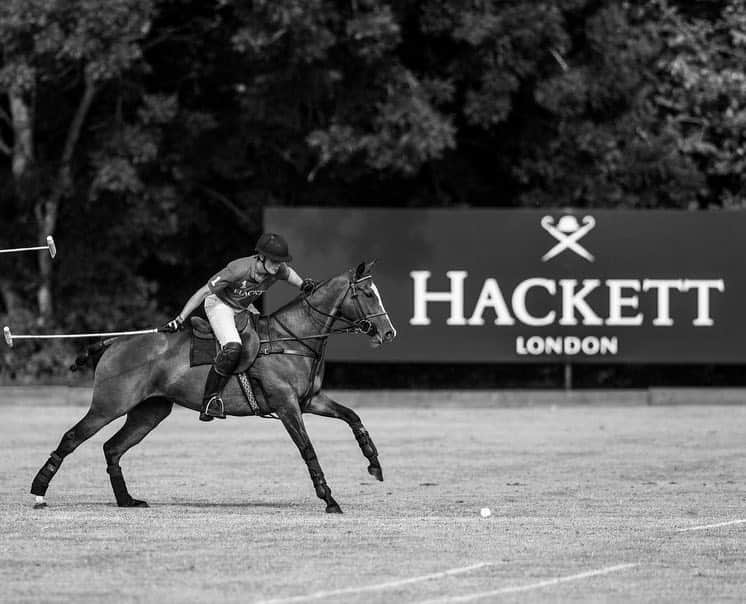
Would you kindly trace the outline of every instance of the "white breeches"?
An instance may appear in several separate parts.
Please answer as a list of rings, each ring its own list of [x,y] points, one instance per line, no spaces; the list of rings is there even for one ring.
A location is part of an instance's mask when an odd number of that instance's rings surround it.
[[[235,324],[235,314],[242,312],[235,309],[221,301],[216,295],[210,294],[205,298],[204,305],[206,315],[218,341],[221,347],[230,342],[241,342],[241,338]]]

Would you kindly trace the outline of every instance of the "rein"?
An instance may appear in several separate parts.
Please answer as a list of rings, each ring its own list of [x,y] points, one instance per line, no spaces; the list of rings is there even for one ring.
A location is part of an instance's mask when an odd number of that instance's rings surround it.
[[[352,293],[352,299],[361,316],[357,320],[351,321],[339,315],[336,305],[331,314],[325,312],[311,304],[306,296],[303,301],[309,308],[317,313],[330,318],[343,321],[347,324],[347,327],[335,330],[330,330],[329,334],[342,333],[356,333],[369,334],[373,327],[370,319],[382,316],[388,316],[387,312],[383,312],[366,315],[358,298],[358,285],[362,282],[373,278],[370,274],[357,280],[351,281],[345,294],[342,298],[342,302],[351,291]]]
[[[317,355],[317,351],[303,341],[305,340],[326,339],[331,335],[340,334],[369,334],[373,327],[370,319],[382,316],[388,316],[387,311],[366,315],[358,298],[358,287],[361,282],[372,278],[371,274],[350,282],[342,300],[352,291],[352,299],[360,313],[361,317],[353,321],[339,315],[338,308],[341,302],[335,306],[330,314],[311,304],[306,295],[302,300],[309,309],[323,316],[346,323],[346,327],[338,329],[331,329],[325,333],[302,336],[298,336],[276,317],[269,317],[277,322],[291,337],[276,338],[269,340],[260,340],[261,344],[286,341],[295,341],[303,345]],[[313,319],[313,315],[309,312],[309,316]]]
[[[274,320],[290,337],[271,338],[271,332],[268,326],[268,333],[269,339],[260,339],[260,355],[264,346],[264,354],[281,354],[302,356],[312,358],[313,362],[306,388],[300,399],[303,406],[310,396],[313,389],[313,384],[322,364],[329,335],[344,333],[370,334],[374,327],[370,319],[381,316],[388,316],[387,311],[367,315],[358,299],[360,283],[373,278],[370,274],[359,279],[350,281],[344,295],[334,304],[331,314],[313,305],[308,299],[308,295],[303,295],[304,309],[307,305],[308,316],[315,324],[319,324],[312,313],[313,312],[332,320],[324,320],[321,328],[323,333],[301,336],[297,335],[282,321],[278,317],[270,315],[269,321]],[[360,317],[352,321],[340,315],[340,307],[350,293],[356,308],[359,312]],[[271,350],[272,344],[278,342],[296,342],[304,347],[308,351],[287,350],[283,348],[275,351]],[[343,321],[346,325],[340,329],[327,329],[327,325],[333,324],[337,320]],[[306,341],[319,339],[321,343],[318,349]]]

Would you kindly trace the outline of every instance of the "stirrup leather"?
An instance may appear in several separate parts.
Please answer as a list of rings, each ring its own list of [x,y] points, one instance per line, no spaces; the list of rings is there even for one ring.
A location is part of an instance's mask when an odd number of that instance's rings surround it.
[[[209,400],[204,406],[203,413],[208,416],[220,418],[225,418],[224,405],[221,396],[217,394],[212,396]]]

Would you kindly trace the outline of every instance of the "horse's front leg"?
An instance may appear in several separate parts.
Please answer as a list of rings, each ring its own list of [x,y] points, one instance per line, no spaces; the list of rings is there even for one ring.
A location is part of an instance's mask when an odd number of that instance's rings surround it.
[[[327,484],[322,470],[304,424],[297,400],[290,399],[275,411],[279,416],[290,436],[298,448],[302,457],[307,465],[317,496],[326,502],[326,513],[342,513],[341,509],[332,496],[330,488]]]
[[[368,472],[378,480],[383,482],[383,473],[378,457],[378,452],[369,434],[358,415],[351,409],[331,399],[323,392],[318,392],[305,408],[305,412],[327,417],[337,418],[344,421],[350,426],[363,454],[369,460]]]

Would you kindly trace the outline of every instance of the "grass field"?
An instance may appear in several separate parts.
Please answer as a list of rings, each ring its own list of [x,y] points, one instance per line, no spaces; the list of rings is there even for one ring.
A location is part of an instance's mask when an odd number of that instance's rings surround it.
[[[373,481],[350,430],[339,421],[307,416],[307,424],[329,484],[345,515],[326,515],[299,455],[279,422],[251,418],[201,424],[193,413],[179,409],[121,461],[132,496],[149,501],[149,509],[118,509],[113,503],[101,446],[121,422],[106,428],[68,457],[48,490],[49,509],[33,510],[29,483],[66,428],[83,416],[83,407],[0,405],[0,524],[0,602],[326,602],[657,601],[742,601],[746,596],[746,519],[744,505],[746,406],[541,406],[529,408],[440,407],[378,407],[363,403],[356,407],[379,449],[386,482]],[[489,518],[479,516],[483,506],[493,510]]]

